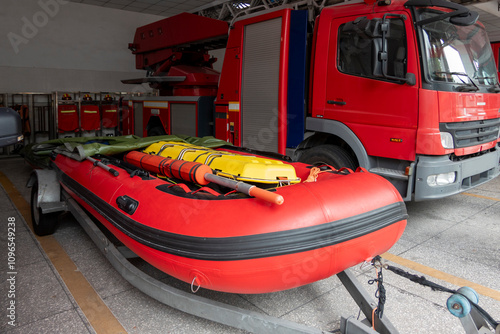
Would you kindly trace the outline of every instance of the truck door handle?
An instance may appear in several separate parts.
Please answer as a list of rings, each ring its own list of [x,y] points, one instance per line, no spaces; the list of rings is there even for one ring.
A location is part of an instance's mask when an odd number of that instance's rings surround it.
[[[344,101],[338,101],[332,100],[328,100],[327,102],[328,104],[341,105],[341,106],[346,105],[346,102]]]

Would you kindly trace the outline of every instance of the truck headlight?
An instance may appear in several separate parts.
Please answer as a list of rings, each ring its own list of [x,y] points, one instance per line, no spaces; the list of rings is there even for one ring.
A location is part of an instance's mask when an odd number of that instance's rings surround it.
[[[442,146],[446,149],[452,149],[454,148],[453,135],[452,137],[451,133],[445,132],[440,132],[441,142]]]
[[[456,172],[450,172],[448,173],[444,173],[440,174],[430,175],[427,178],[427,184],[432,187],[448,185],[454,183],[456,179]]]

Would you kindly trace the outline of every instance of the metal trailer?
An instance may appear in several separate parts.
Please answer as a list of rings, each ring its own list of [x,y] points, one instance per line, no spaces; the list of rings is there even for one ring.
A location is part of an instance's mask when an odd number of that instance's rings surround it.
[[[49,234],[53,232],[54,215],[64,211],[70,211],[96,245],[117,271],[131,284],[142,292],[164,304],[184,312],[219,323],[254,333],[303,333],[318,334],[326,332],[315,328],[215,301],[170,286],[153,278],[130,263],[128,259],[137,257],[133,252],[124,246],[116,246],[99,228],[96,224],[70,195],[60,187],[56,172],[51,170],[34,170],[28,181],[27,186],[32,188],[31,199],[31,207],[33,226],[35,233]],[[386,317],[381,318],[375,317],[375,327],[376,331],[372,329],[372,313],[377,304],[364,289],[351,272],[346,270],[337,275],[365,315],[367,319],[363,322],[351,317],[341,319],[341,333],[348,334],[371,334],[375,333],[394,334],[398,332]]]
[[[73,198],[61,188],[55,170],[34,170],[28,181],[27,186],[32,188],[31,197],[31,208],[33,227],[37,234],[51,234],[55,225],[54,216],[63,211],[70,211],[99,249],[118,272],[131,284],[142,292],[164,304],[181,311],[222,324],[254,333],[271,333],[280,334],[301,333],[316,334],[327,333],[327,331],[237,307],[209,299],[175,288],[155,279],[132,264],[128,259],[137,258],[136,254],[123,245],[117,246],[106,236]],[[337,276],[365,316],[364,320],[360,321],[353,317],[341,317],[340,334],[394,334],[399,333],[386,316],[380,318],[372,312],[378,305],[348,269],[337,274]],[[459,318],[467,334],[498,334],[500,330],[499,325],[496,331],[491,332],[483,314],[473,306],[478,300],[477,294],[472,289],[465,287],[459,290],[449,298],[447,305],[450,312]]]

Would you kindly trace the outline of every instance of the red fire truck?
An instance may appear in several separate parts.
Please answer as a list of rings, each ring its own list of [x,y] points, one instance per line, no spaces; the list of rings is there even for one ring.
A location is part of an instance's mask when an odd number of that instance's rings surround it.
[[[361,166],[390,180],[406,200],[421,200],[450,196],[491,180],[499,174],[500,88],[493,54],[487,34],[476,13],[458,4],[442,0],[400,0],[349,2],[326,6],[327,2],[307,0],[282,2],[276,1],[257,2],[262,6],[237,8],[233,2],[220,5],[217,18],[185,13],[138,28],[133,43],[128,46],[136,57],[136,68],[147,70],[146,78],[123,81],[130,83],[149,83],[160,91],[160,97],[125,101],[131,127],[138,135],[181,134],[196,136],[213,135],[239,146],[288,155],[300,161],[352,168]],[[225,47],[222,72],[213,71],[215,60],[208,52]]]

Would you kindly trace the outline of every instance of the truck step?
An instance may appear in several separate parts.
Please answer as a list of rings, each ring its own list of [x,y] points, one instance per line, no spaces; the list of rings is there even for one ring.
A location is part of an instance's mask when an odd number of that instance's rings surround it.
[[[370,168],[370,172],[388,178],[396,179],[401,180],[408,180],[408,176],[406,175],[404,171],[378,167]]]

